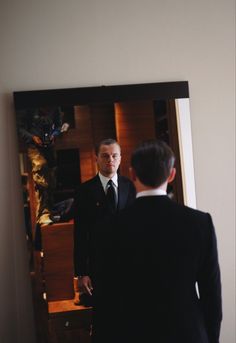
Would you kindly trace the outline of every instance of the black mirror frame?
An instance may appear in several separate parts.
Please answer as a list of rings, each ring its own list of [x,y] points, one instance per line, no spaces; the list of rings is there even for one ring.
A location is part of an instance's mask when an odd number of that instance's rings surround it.
[[[68,106],[73,105],[103,102],[112,102],[125,101],[140,100],[144,99],[149,100],[182,98],[189,98],[189,90],[187,81],[178,81],[174,82],[150,83],[137,84],[119,85],[104,86],[71,88],[28,91],[18,91],[13,93],[15,108],[17,110],[28,108],[32,108],[40,106],[57,106],[61,105]]]

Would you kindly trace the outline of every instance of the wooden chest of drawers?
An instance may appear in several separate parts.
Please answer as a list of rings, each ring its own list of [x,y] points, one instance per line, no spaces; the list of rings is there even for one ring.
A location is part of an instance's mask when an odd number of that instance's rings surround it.
[[[41,227],[42,247],[43,256],[42,261],[42,273],[45,284],[45,290],[47,297],[47,301],[54,301],[74,298],[73,281],[73,220],[70,221]]]
[[[37,313],[36,325],[40,326],[37,331],[39,336],[38,343],[90,343],[90,339],[92,312],[92,307],[76,306],[73,301],[74,297],[73,280],[74,275],[73,262],[73,240],[74,234],[73,219],[72,221],[43,226],[41,227],[42,251],[37,253],[36,264],[36,282],[35,289],[39,299],[36,303],[36,312],[41,312],[39,316]]]
[[[65,301],[49,302],[48,305],[48,321],[49,343],[90,343],[91,321],[92,309],[81,306],[76,306],[73,304],[73,300],[69,300]]]

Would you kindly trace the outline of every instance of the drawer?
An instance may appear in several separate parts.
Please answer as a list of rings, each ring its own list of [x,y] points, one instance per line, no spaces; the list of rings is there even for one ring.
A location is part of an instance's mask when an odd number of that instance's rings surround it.
[[[77,329],[82,329],[88,331],[90,331],[91,322],[92,316],[92,312],[87,310],[83,310],[85,311],[79,311],[67,312],[59,313],[58,316],[55,312],[52,317],[51,315],[49,318],[49,327],[54,329],[52,330],[61,331]]]

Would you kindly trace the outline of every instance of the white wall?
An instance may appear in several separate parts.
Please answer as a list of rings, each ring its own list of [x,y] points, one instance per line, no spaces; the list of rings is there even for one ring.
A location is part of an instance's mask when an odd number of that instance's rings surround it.
[[[235,7],[233,0],[80,0],[20,0],[2,0],[0,10],[0,158],[1,162],[0,177],[1,224],[0,235],[0,274],[1,323],[0,335],[4,342],[33,342],[32,308],[30,301],[30,289],[27,275],[26,250],[22,225],[20,182],[17,172],[17,152],[14,128],[12,95],[12,91],[84,86],[188,80],[190,87],[190,102],[197,203],[198,208],[210,212],[214,220],[217,234],[223,283],[224,320],[222,329],[221,342],[228,343],[235,343],[234,272],[234,261],[235,241],[234,237],[235,185],[234,177],[235,145],[234,107],[235,91],[234,47],[235,35],[234,25]]]

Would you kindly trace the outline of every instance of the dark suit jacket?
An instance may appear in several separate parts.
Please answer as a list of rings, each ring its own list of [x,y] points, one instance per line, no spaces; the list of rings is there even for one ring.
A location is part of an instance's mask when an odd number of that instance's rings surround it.
[[[96,270],[96,266],[99,262],[100,257],[101,245],[104,245],[104,239],[106,239],[106,234],[105,232],[106,224],[112,215],[111,209],[107,201],[99,176],[97,174],[95,177],[80,185],[75,198],[75,220],[74,253],[75,275],[88,275],[93,277]],[[135,188],[132,182],[128,178],[118,175],[118,211],[125,208],[134,202],[136,194]]]
[[[105,274],[110,273],[113,278],[110,297],[110,302],[114,311],[110,315],[117,319],[113,321],[115,334],[109,343],[118,342],[126,343],[139,342],[172,343],[218,343],[222,316],[220,271],[218,262],[216,238],[211,215],[178,204],[165,196],[149,196],[137,199],[130,208],[121,212],[116,218],[113,223],[116,235],[111,246],[108,268]],[[196,281],[198,284],[200,299],[197,295],[195,285]]]

